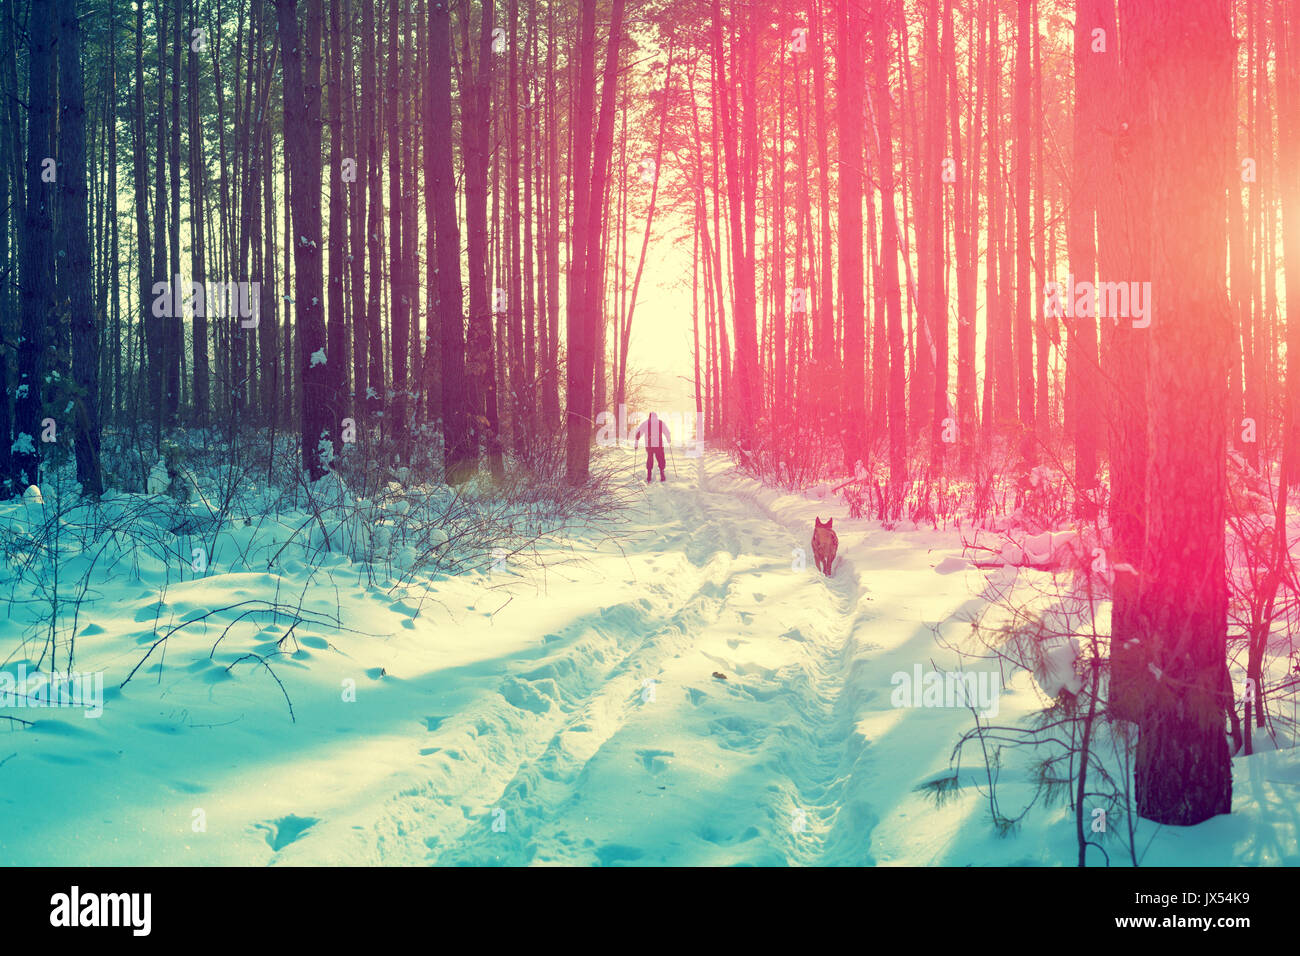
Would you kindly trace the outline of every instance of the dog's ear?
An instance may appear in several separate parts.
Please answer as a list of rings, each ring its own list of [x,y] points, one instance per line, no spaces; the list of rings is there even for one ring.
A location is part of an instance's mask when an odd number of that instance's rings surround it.
[[[833,519],[828,519],[825,525],[826,528],[829,529],[831,528],[833,523]]]

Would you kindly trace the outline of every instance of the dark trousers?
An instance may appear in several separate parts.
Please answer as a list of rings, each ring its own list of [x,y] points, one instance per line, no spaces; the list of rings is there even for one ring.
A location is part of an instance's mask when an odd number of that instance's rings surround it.
[[[656,447],[647,446],[647,458],[646,463],[647,477],[647,481],[651,481],[653,465],[657,461],[662,480],[664,478],[665,462],[665,453],[663,445]]]

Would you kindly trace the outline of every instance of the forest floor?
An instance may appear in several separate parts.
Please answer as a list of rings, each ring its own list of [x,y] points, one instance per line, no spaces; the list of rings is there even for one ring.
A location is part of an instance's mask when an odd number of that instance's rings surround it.
[[[213,648],[230,616],[181,631],[120,692],[117,687],[154,638],[160,593],[145,581],[97,593],[82,609],[77,669],[105,672],[105,705],[97,720],[73,711],[2,710],[35,724],[0,728],[0,865],[441,864],[1074,865],[1075,815],[1066,807],[1036,803],[1013,833],[999,838],[990,822],[985,770],[974,747],[962,759],[959,788],[940,806],[915,787],[948,771],[954,743],[975,719],[966,707],[892,706],[895,675],[964,667],[952,646],[968,637],[989,573],[961,560],[960,534],[847,519],[842,501],[776,492],[736,473],[722,455],[676,460],[668,482],[648,485],[615,537],[552,540],[539,568],[462,575],[403,593],[369,585],[344,561],[315,567],[304,607],[339,617],[345,626],[236,626]],[[1182,831],[1144,824],[1137,835],[1144,865],[1300,864],[1300,754],[1290,749],[1234,759],[1234,813]],[[177,618],[303,585],[275,573],[214,573],[167,588],[167,612]],[[1045,704],[1028,672],[1007,673],[997,704],[999,724],[1019,722]],[[834,516],[840,554],[830,578],[797,561],[796,548],[808,550],[814,516]],[[1034,794],[1031,761],[1010,756],[1001,768],[996,797],[1012,815]],[[11,672],[25,653],[0,639],[0,663]],[[1125,865],[1126,853],[1116,839],[1107,844],[1112,864]],[[997,662],[966,659],[966,670],[997,671]],[[629,454],[628,484],[645,474]]]

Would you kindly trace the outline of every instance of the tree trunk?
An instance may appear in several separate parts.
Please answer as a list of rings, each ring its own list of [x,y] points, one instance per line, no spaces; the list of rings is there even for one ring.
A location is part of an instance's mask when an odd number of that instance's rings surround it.
[[[959,108],[952,0],[945,0],[943,52],[948,78],[949,118],[954,166],[954,242],[957,265],[958,320],[957,333],[957,417],[960,468],[967,472],[973,461],[976,409],[975,355],[976,351],[976,287],[978,272],[978,249],[974,239],[978,218],[978,203],[966,204],[969,181],[965,168]]]
[[[840,237],[839,269],[842,304],[844,355],[842,440],[845,466],[851,473],[856,460],[870,461],[866,435],[865,322],[862,203],[865,159],[864,154],[862,107],[865,97],[863,12],[852,4],[842,2],[839,6],[837,65],[838,80],[837,103],[840,140],[839,173],[839,215]]]
[[[340,434],[345,413],[345,396],[348,373],[348,339],[344,296],[345,262],[349,249],[346,204],[347,187],[343,179],[343,84],[340,43],[346,40],[340,29],[340,0],[329,0],[328,76],[330,85],[329,214],[328,259],[328,300],[326,364],[327,413],[333,434]]]
[[[91,275],[86,183],[85,115],[81,60],[81,33],[75,0],[59,0],[58,72],[60,105],[58,191],[59,298],[69,314],[72,355],[74,448],[77,479],[85,496],[98,497],[102,492],[99,421],[99,351],[95,319],[91,304]]]
[[[894,175],[889,84],[890,31],[883,2],[873,5],[875,89],[875,107],[879,144],[880,188],[882,202],[881,253],[889,348],[889,381],[888,414],[889,421],[891,508],[899,505],[907,475],[906,397],[903,332],[898,268],[899,236],[894,200]]]
[[[735,118],[737,104],[733,104],[731,82],[727,77],[720,0],[713,0],[713,55],[720,100],[724,164],[726,172],[732,266],[733,304],[733,327],[735,335],[735,360],[734,371],[736,410],[733,424],[742,447],[747,446],[756,438],[759,380],[757,364],[755,273],[754,244],[756,217],[757,139],[756,104],[753,92],[757,25],[751,20],[743,32],[745,56],[744,66],[733,39],[732,54],[738,64],[733,72],[739,79],[739,97],[743,102],[742,124],[743,154],[736,140]],[[817,306],[829,315],[831,307],[828,295],[827,301]]]
[[[929,351],[927,358],[931,368],[933,387],[930,406],[931,471],[941,471],[945,460],[944,421],[949,415],[949,312],[945,260],[946,252],[944,186],[940,172],[944,141],[944,74],[937,23],[940,17],[939,0],[931,0],[928,13],[927,42],[926,140],[928,147],[928,159],[925,170],[926,180],[932,184],[930,218],[930,264],[928,305]],[[961,135],[957,126],[953,135]],[[945,37],[950,30],[945,26]]]
[[[52,133],[50,74],[54,13],[51,0],[32,0],[29,22],[29,65],[25,211],[20,240],[21,319],[17,369],[17,391],[14,403],[14,442],[10,466],[11,490],[17,494],[39,481],[41,426],[43,410],[46,329],[54,323],[54,295],[52,263],[52,215],[55,203],[56,183],[44,181],[45,159],[52,155]]]
[[[206,282],[205,234],[205,208],[206,174],[203,158],[202,128],[200,120],[199,53],[195,46],[193,30],[198,29],[198,1],[190,0],[190,41],[187,63],[187,91],[189,151],[189,179],[191,267],[192,282],[202,287]],[[196,311],[193,320],[193,391],[194,419],[201,429],[209,423],[210,383],[207,313],[205,309]]]
[[[1110,564],[1144,565],[1148,423],[1147,373],[1151,330],[1134,328],[1130,320],[1102,325],[1107,330],[1106,375],[1109,385],[1107,407],[1110,483],[1109,518],[1113,542],[1107,557]],[[1109,159],[1094,164],[1096,180],[1105,174],[1112,186],[1096,188],[1098,248],[1103,276],[1124,279],[1149,276],[1149,172],[1136,155],[1135,127],[1132,123],[1126,132],[1118,129]],[[1142,701],[1148,696],[1151,677],[1134,642],[1140,638],[1138,583],[1131,574],[1118,574],[1115,579],[1111,631],[1112,660],[1108,710],[1117,717],[1135,721]],[[1136,53],[1123,44],[1125,63],[1116,68],[1114,48],[1108,43],[1106,56],[1093,67],[1099,71],[1097,97],[1109,88],[1121,102],[1127,115],[1140,115],[1148,109],[1144,87],[1138,84]],[[1104,29],[1108,38],[1116,36],[1115,0],[1090,0],[1094,4],[1090,29]],[[1095,385],[1100,375],[1086,380]]]
[[[428,173],[433,181],[438,267],[438,301],[441,342],[443,431],[445,439],[444,470],[448,483],[461,484],[472,475],[476,465],[476,453],[470,442],[472,433],[466,417],[470,409],[465,381],[460,244],[457,216],[451,136],[434,136],[428,143]],[[432,0],[430,7],[430,84],[431,129],[450,130],[452,126],[451,99],[451,46],[450,17],[447,0]]]
[[[1032,154],[1030,143],[1031,50],[1030,35],[1035,26],[1031,20],[1031,5],[1025,0],[1018,4],[1016,63],[1014,168],[1016,235],[1015,344],[1020,422],[1025,432],[1022,448],[1026,452],[1031,452],[1035,418],[1034,362],[1031,312],[1033,296],[1031,266],[1030,207],[1030,178]]]
[[[360,107],[356,99],[355,84],[352,0],[343,0],[343,16],[345,31],[343,75],[346,92],[344,103],[346,111],[344,149],[347,156],[355,160],[355,179],[347,185],[350,238],[348,259],[350,275],[349,306],[352,359],[352,390],[345,395],[345,411],[357,421],[361,420],[368,382],[369,327],[366,314],[366,252],[365,229],[369,157],[366,138],[359,119]]]
[[[180,115],[181,86],[180,51],[189,44],[183,39],[182,3],[178,2],[171,16],[172,23],[169,136],[168,141],[169,209],[169,276],[180,276],[180,146],[181,138]],[[178,310],[167,321],[166,332],[168,353],[165,371],[165,386],[166,404],[164,415],[167,425],[174,427],[179,423],[184,357],[184,326],[182,313]]]
[[[560,188],[558,95],[548,95],[547,100],[548,117],[546,139],[547,157],[546,161],[548,196],[547,203],[546,270],[546,343],[543,373],[545,377],[542,404],[545,426],[548,432],[558,427],[560,422],[558,351],[559,328],[560,222]],[[555,4],[548,3],[547,58],[547,91],[555,91]]]
[[[1101,98],[1103,73],[1116,61],[1118,39],[1112,29],[1094,41],[1093,30],[1105,29],[1099,0],[1076,0],[1074,34],[1075,102],[1072,141],[1074,174],[1070,185],[1067,223],[1069,272],[1075,283],[1096,281],[1096,240],[1099,169],[1102,159],[1096,146],[1105,107]],[[1075,484],[1081,490],[1092,488],[1096,484],[1099,417],[1092,412],[1101,398],[1098,359],[1097,321],[1092,309],[1075,307],[1074,287],[1061,287],[1059,300],[1069,317],[1065,322],[1067,333],[1067,374],[1072,380],[1071,418],[1075,452]],[[1094,42],[1106,43],[1105,50],[1093,50]]]
[[[362,0],[362,60],[363,112],[366,118],[367,161],[366,166],[368,199],[367,203],[366,238],[368,266],[368,281],[364,320],[368,350],[368,367],[366,375],[366,390],[360,397],[372,425],[382,411],[385,397],[385,381],[381,319],[381,297],[383,281],[382,222],[382,163],[380,99],[378,84],[376,40],[378,35],[374,14],[374,0]]]
[[[401,14],[405,6],[402,0],[392,0],[389,12],[385,112],[388,130],[389,170],[389,203],[388,208],[390,341],[389,356],[393,402],[386,405],[383,433],[387,439],[398,444],[399,450],[404,439],[406,425],[407,363],[409,347],[408,296],[405,272],[406,262],[402,242],[403,220],[402,174],[404,165],[402,155],[403,140],[400,128],[400,57],[397,37],[402,31]]]
[[[1231,810],[1232,775],[1225,733],[1227,602],[1225,567],[1226,434],[1222,410],[1226,406],[1228,339],[1231,329],[1226,291],[1225,205],[1221,161],[1235,112],[1230,96],[1234,52],[1226,0],[1186,0],[1176,5],[1122,0],[1126,84],[1145,93],[1146,109],[1133,115],[1134,160],[1150,187],[1146,202],[1131,212],[1149,222],[1151,373],[1146,548],[1139,579],[1141,645],[1153,682],[1141,709],[1136,764],[1136,804],[1140,816],[1161,824],[1192,825]]]
[[[296,0],[275,0],[281,47],[283,51],[285,141],[291,176],[290,204],[294,223],[295,309],[298,331],[298,362],[301,373],[301,460],[310,480],[314,481],[326,474],[337,451],[338,422],[331,420],[331,386],[323,309],[322,240],[320,204],[321,184],[321,106],[320,97],[321,25],[321,0],[308,0],[305,52],[301,49]]]
[[[600,109],[594,142],[591,138],[591,119],[595,95],[595,12],[593,0],[584,0],[577,54],[579,65],[577,117],[572,161],[575,176],[573,234],[570,264],[571,279],[568,318],[568,368],[566,473],[569,484],[582,487],[589,477],[597,329],[600,320],[602,283],[600,255],[601,226],[605,180],[613,145],[613,128],[620,43],[623,26],[624,0],[613,0]]]
[[[1300,14],[1290,4],[1278,4],[1274,9],[1277,56],[1279,169],[1291,172],[1279,178],[1287,311],[1286,336],[1287,372],[1286,381],[1283,456],[1286,462],[1283,472],[1292,488],[1300,483],[1300,185],[1294,173],[1300,160],[1300,85],[1294,73],[1300,66]]]
[[[484,0],[482,7],[477,58],[471,52],[467,22],[465,28],[464,70],[466,83],[462,88],[464,101],[462,127],[465,180],[465,206],[468,237],[469,305],[466,376],[471,385],[470,416],[472,443],[476,449],[487,445],[490,462],[496,437],[494,420],[496,397],[495,371],[493,365],[492,294],[488,254],[488,215],[487,204],[491,115],[494,0]]]

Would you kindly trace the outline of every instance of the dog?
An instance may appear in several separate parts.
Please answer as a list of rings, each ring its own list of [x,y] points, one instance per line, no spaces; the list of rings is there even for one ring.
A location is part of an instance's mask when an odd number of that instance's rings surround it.
[[[835,558],[838,546],[838,537],[832,529],[833,519],[829,519],[823,524],[818,516],[815,520],[815,526],[811,543],[815,564],[826,576],[831,576],[832,572],[831,568]]]

